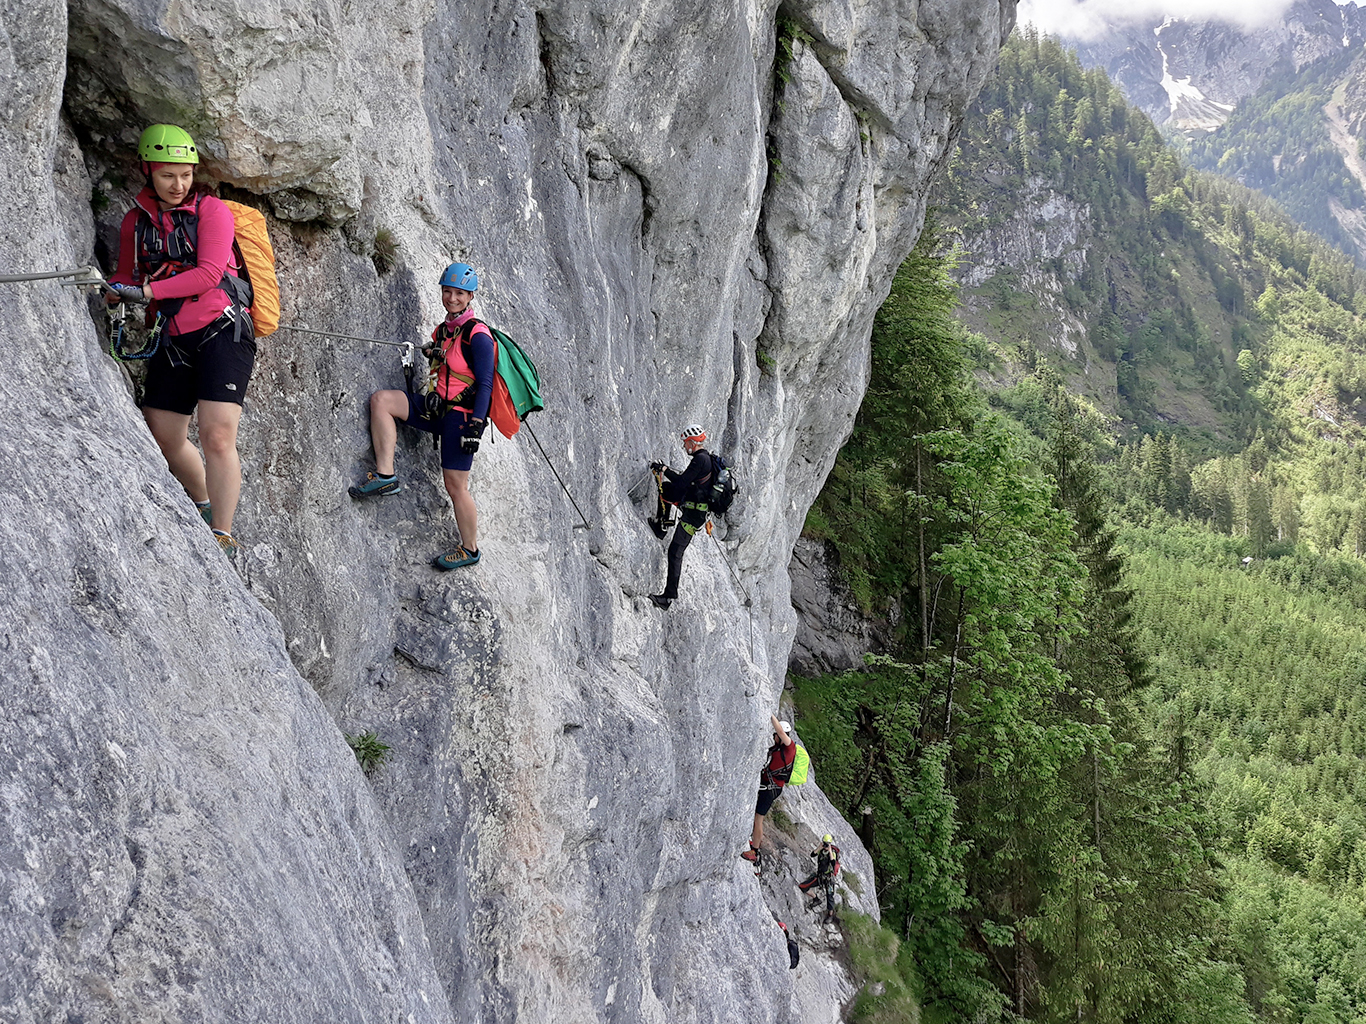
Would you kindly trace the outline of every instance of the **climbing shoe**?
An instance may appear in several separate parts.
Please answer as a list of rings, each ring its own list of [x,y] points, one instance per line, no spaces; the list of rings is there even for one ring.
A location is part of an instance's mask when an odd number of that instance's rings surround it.
[[[432,562],[433,567],[443,571],[448,571],[458,568],[477,564],[482,559],[479,551],[470,552],[463,548],[458,546],[454,551],[438,556]]]
[[[212,509],[211,502],[206,500],[202,502],[195,502],[196,508],[206,524],[212,525]]]
[[[756,864],[758,863],[761,855],[760,850],[751,844],[748,849],[740,854],[741,858]]]
[[[239,542],[229,533],[215,529],[213,533],[220,547],[229,558],[234,558],[240,547]]]
[[[670,609],[674,599],[659,595],[649,595],[649,598],[654,605],[659,608],[666,611]]]
[[[361,483],[348,488],[348,493],[355,498],[365,498],[399,493],[402,489],[396,475],[384,476],[371,472],[366,477]]]

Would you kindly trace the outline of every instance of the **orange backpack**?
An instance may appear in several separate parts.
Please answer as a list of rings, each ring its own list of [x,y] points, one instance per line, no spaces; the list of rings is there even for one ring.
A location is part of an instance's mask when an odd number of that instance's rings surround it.
[[[278,328],[280,319],[280,292],[275,270],[275,258],[263,214],[254,208],[232,201],[223,201],[233,215],[235,227],[235,246],[240,254],[242,267],[252,290],[252,300],[249,308],[256,338],[268,336]]]

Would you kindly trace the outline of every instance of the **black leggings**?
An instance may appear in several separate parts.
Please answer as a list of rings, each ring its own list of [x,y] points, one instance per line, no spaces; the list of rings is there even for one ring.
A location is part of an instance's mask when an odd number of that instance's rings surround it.
[[[677,599],[684,554],[694,535],[684,526],[691,525],[695,530],[702,528],[706,520],[706,513],[686,508],[682,513],[680,521],[675,528],[673,537],[668,550],[668,568],[667,581],[662,596],[666,599]]]

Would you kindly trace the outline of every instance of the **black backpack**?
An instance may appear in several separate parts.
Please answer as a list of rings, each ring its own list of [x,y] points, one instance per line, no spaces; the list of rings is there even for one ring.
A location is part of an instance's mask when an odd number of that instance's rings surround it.
[[[705,501],[709,511],[715,515],[724,515],[730,508],[738,491],[738,486],[733,472],[722,457],[718,454],[712,455],[713,469],[712,478]]]

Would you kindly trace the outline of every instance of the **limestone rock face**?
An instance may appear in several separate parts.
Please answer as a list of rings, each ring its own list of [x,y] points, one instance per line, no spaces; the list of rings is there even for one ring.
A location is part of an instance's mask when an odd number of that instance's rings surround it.
[[[0,309],[8,326],[0,456],[0,568],[6,580],[0,657],[0,1018],[7,1021],[450,1020],[445,995],[396,843],[336,726],[287,656],[278,624],[243,585],[169,477],[112,361],[103,354],[82,293],[54,282],[0,289]],[[62,4],[6,4],[0,87],[0,148],[5,154],[3,272],[48,271],[88,262],[93,237],[89,182],[72,134],[58,120],[67,38]]]
[[[540,367],[547,406],[510,442],[487,434],[472,475],[483,563],[447,576],[427,565],[458,538],[428,437],[404,431],[398,453],[403,492],[360,504],[345,489],[370,467],[367,396],[402,383],[395,349],[284,331],[261,341],[239,439],[245,476],[235,565],[224,560],[150,438],[81,294],[56,284],[0,287],[11,343],[3,390],[4,663],[0,724],[0,900],[0,1016],[31,1022],[69,1015],[95,1020],[713,1021],[835,1019],[854,985],[826,949],[810,955],[829,982],[796,989],[763,890],[740,860],[794,630],[786,567],[804,516],[850,426],[866,382],[871,317],[921,226],[927,189],[1013,17],[1013,0],[836,3],[656,5],[566,0],[541,8],[437,2],[171,5],[131,0],[31,4],[3,0],[4,273],[111,258],[118,221],[139,182],[131,148],[143,124],[167,119],[189,127],[205,151],[201,174],[271,213],[287,325],[418,342],[440,318],[438,272],[455,258],[479,268],[478,312],[519,339]],[[643,599],[663,582],[663,550],[628,494],[655,456],[682,464],[676,429],[702,421],[745,487],[729,518],[687,552],[682,599],[666,615]],[[367,784],[340,733],[376,732],[393,753]],[[572,491],[585,524],[541,457],[541,447]]]

